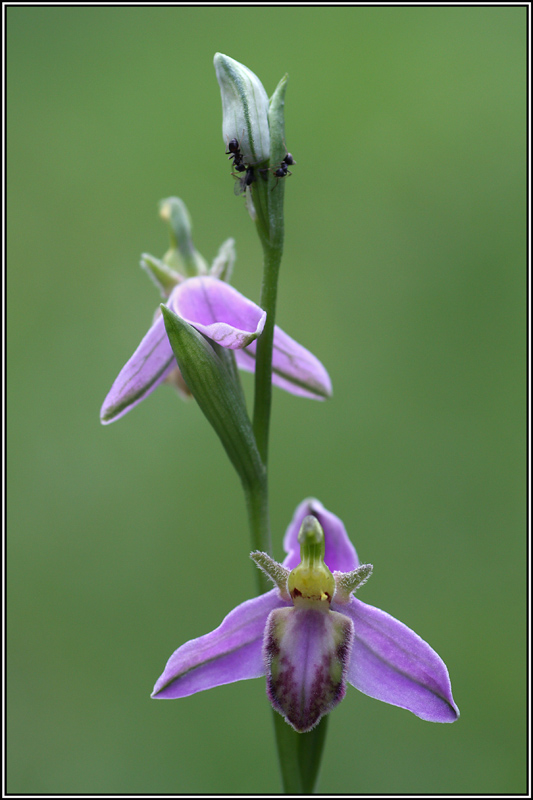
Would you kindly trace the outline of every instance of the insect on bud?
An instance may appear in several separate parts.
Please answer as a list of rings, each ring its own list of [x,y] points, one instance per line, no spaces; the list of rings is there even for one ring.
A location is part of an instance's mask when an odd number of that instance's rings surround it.
[[[238,170],[242,164],[253,165],[268,161],[270,152],[270,141],[268,117],[269,101],[265,90],[259,78],[245,66],[224,54],[216,53],[214,59],[214,65],[221,91],[223,114],[223,134],[224,142],[230,153],[239,153],[235,166]]]

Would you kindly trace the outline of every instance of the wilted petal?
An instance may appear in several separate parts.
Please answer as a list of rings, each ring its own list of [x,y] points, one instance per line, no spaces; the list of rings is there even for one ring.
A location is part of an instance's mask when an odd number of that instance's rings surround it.
[[[159,316],[141,342],[136,351],[123,368],[116,379],[101,408],[100,416],[102,424],[108,424],[120,418],[152,392],[170,374],[176,363],[166,332],[163,318]]]
[[[196,277],[184,281],[173,290],[168,302],[169,307],[196,329],[222,346],[231,349],[243,348],[248,345],[262,333],[267,313],[225,282],[212,277]]]
[[[325,544],[325,563],[331,571],[351,572],[359,566],[359,559],[342,522],[337,516],[325,509],[321,503],[314,498],[308,498],[297,507],[292,520],[287,529],[284,539],[284,549],[288,554],[283,563],[284,566],[293,569],[300,563],[300,546],[298,542],[298,533],[305,517],[309,515],[315,516],[323,529]]]
[[[267,669],[267,693],[273,705],[298,732],[305,732],[313,728],[324,714],[328,713],[344,696],[346,688],[346,676],[353,636],[352,622],[343,614],[321,609],[292,607],[274,610],[269,616],[265,632],[264,653]]]
[[[422,719],[437,722],[453,722],[459,717],[459,711],[453,700],[450,681],[445,664],[435,651],[411,629],[385,612],[364,603],[352,597],[349,603],[336,607],[353,620],[354,642],[347,680],[363,693],[380,700],[409,710]]]
[[[167,699],[184,697],[213,687],[246,679],[256,678],[266,674],[262,653],[263,635],[267,619],[271,611],[287,605],[280,597],[277,588],[267,593],[242,603],[229,613],[218,628],[207,634],[186,643],[176,650],[169,660],[163,673],[155,685],[152,697]]]
[[[320,361],[309,351],[289,336],[276,325],[274,331],[272,366],[272,383],[295,395],[320,400],[330,397],[332,393],[331,381],[326,370]],[[236,358],[239,368],[251,372],[255,371],[256,347],[256,341],[247,348],[236,353]]]

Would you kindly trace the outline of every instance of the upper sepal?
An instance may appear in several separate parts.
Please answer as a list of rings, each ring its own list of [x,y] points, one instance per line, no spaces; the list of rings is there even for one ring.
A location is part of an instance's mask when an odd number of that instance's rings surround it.
[[[284,539],[283,546],[287,556],[282,564],[292,570],[300,563],[300,546],[298,540],[298,535],[305,516],[312,515],[316,517],[324,533],[325,549],[324,560],[330,571],[350,572],[359,566],[359,560],[355,549],[349,538],[342,520],[324,507],[322,503],[315,498],[308,498],[299,504],[287,529]]]

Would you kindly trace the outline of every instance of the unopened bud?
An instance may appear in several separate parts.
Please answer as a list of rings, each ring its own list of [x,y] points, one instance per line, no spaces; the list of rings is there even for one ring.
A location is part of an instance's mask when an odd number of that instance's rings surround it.
[[[267,161],[270,155],[270,140],[268,119],[269,99],[259,78],[244,65],[221,53],[216,53],[214,59],[214,64],[221,91],[223,114],[223,136],[226,147],[231,140],[236,140],[245,164],[254,165]]]
[[[171,268],[180,272],[184,272],[189,276],[207,274],[207,264],[199,252],[195,248],[192,237],[192,225],[188,211],[182,200],[176,197],[170,197],[161,201],[159,205],[159,212],[162,219],[168,223],[171,247],[162,260]]]

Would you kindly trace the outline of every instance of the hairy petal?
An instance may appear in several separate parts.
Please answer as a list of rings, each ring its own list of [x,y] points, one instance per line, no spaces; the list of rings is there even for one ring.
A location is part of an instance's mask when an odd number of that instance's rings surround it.
[[[133,355],[122,369],[112,386],[101,408],[100,416],[102,424],[108,424],[120,418],[151,393],[170,374],[176,363],[166,332],[163,319],[160,314],[143,339]]]
[[[311,515],[316,517],[324,531],[325,549],[325,563],[331,571],[350,572],[359,567],[359,560],[356,552],[339,517],[330,512],[315,498],[307,498],[297,507],[292,520],[287,529],[284,539],[284,549],[288,554],[283,563],[284,566],[293,569],[300,563],[300,546],[298,542],[298,534],[304,517]]]
[[[448,671],[443,661],[434,650],[411,629],[385,612],[352,597],[348,603],[337,607],[352,620],[354,629],[354,641],[348,675],[348,681],[363,693],[380,700],[409,710],[422,719],[437,722],[453,722],[459,717],[459,711],[453,700]]]
[[[265,632],[264,655],[267,668],[267,693],[275,709],[281,713],[289,724],[299,732],[309,731],[344,697],[346,689],[346,675],[353,636],[353,626],[350,620],[342,614],[322,609],[293,607],[273,610],[269,616]]]
[[[274,331],[272,366],[272,383],[294,395],[320,400],[330,397],[332,393],[331,381],[325,368],[316,357],[277,326],[275,326]],[[254,341],[250,346],[236,354],[238,366],[242,369],[251,372],[255,371],[256,345]]]
[[[169,660],[163,673],[156,683],[152,697],[171,699],[183,697],[224,684],[259,677],[266,673],[262,654],[263,634],[268,617],[272,610],[282,608],[288,604],[280,598],[277,588],[269,592],[242,603],[229,613],[218,628],[203,636],[189,641],[176,650]]]
[[[170,308],[200,332],[224,347],[231,349],[244,348],[256,339],[262,332],[266,318],[266,312],[225,282],[213,277],[193,277],[176,286],[169,298],[168,304]]]

